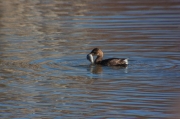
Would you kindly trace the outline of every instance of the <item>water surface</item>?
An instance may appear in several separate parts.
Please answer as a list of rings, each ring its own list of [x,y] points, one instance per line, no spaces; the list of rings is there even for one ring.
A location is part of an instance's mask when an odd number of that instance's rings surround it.
[[[127,119],[131,118],[136,119],[157,119],[172,118],[177,110],[180,88],[180,29],[180,2],[177,0],[154,1],[132,0],[126,1],[110,0],[80,0],[76,1],[72,0],[65,1],[49,0],[41,0],[31,1],[17,0],[13,1],[8,0],[0,2],[0,90],[0,118],[20,118],[25,119],[30,118],[32,119],[51,118],[55,119],[62,118],[120,118]],[[119,67],[93,66],[86,59],[86,55],[95,47],[101,48],[104,52],[105,58],[116,57],[129,58],[129,66],[125,68]]]

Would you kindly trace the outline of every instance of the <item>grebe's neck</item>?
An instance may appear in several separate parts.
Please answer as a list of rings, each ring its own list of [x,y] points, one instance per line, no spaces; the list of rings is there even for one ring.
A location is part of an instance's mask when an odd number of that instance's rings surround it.
[[[101,63],[101,62],[103,58],[103,52],[100,50],[98,53],[97,58],[96,56],[95,63],[97,64]]]
[[[101,63],[102,59],[102,57],[101,56],[97,56],[96,60],[95,58],[95,63],[97,64]]]

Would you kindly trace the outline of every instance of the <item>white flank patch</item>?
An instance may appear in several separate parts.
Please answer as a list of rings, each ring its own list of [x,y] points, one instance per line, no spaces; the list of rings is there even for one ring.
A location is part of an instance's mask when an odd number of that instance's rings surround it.
[[[123,60],[125,61],[125,64],[128,64],[128,59]]]

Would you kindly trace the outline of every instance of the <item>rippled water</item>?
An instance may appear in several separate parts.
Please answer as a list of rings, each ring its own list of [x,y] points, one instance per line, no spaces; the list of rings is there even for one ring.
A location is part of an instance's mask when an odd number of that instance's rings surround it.
[[[112,118],[135,119],[162,119],[175,117],[174,113],[178,113],[178,103],[180,88],[180,3],[178,0],[153,1],[133,0],[126,1],[110,0],[80,0],[76,1],[72,0],[65,1],[49,0],[35,0],[31,1],[21,0],[7,0],[0,2],[0,118],[16,118],[47,119],[51,118],[55,119],[62,118]],[[105,67],[91,65],[86,59],[86,55],[95,47],[101,48],[104,52],[105,58],[116,57],[129,58],[129,66],[125,68],[119,67]]]

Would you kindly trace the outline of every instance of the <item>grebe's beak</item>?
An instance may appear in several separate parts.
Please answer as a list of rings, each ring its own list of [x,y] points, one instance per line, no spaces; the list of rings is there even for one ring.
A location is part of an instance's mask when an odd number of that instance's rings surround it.
[[[87,60],[89,60],[93,65],[94,62],[92,54],[91,53],[87,55]]]

